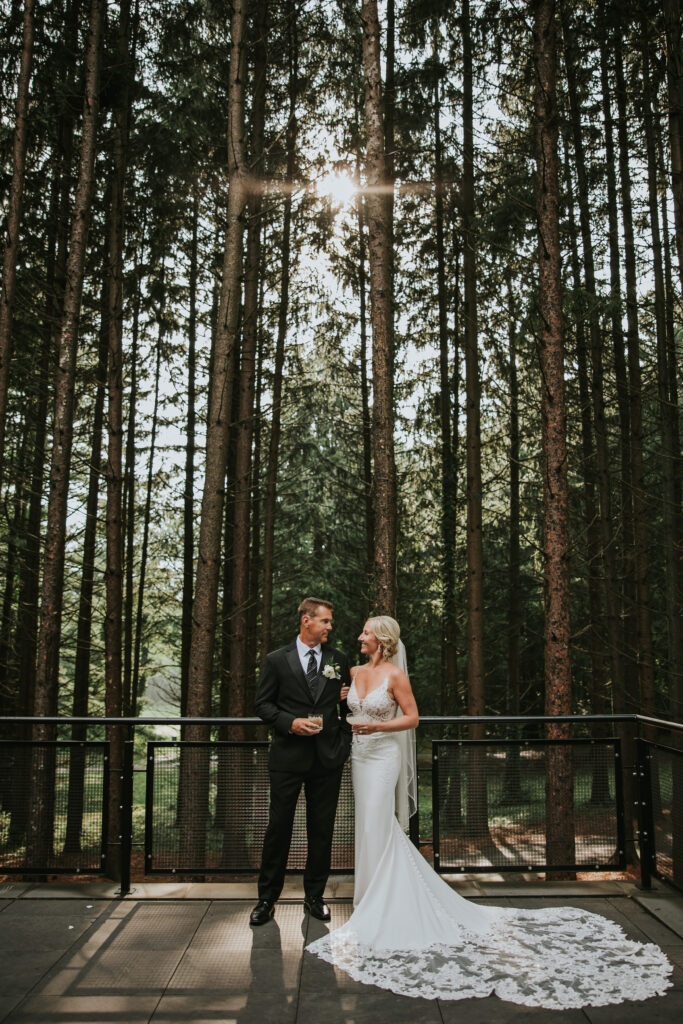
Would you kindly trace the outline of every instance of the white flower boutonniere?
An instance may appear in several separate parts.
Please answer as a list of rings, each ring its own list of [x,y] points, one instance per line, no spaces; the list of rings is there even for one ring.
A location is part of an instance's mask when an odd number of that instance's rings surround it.
[[[334,663],[330,662],[323,667],[322,674],[326,679],[341,679],[339,667]]]

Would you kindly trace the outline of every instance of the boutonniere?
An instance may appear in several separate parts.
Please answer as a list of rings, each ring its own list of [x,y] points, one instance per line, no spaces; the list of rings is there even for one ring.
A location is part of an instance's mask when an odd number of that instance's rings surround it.
[[[333,662],[328,662],[324,667],[322,671],[323,676],[328,679],[341,679],[339,667]]]

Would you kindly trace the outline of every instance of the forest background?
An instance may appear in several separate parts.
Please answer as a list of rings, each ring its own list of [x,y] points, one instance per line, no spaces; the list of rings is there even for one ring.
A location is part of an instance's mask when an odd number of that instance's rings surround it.
[[[681,598],[680,311],[683,252],[681,129],[683,72],[679,0],[545,2],[389,0],[379,8],[381,91],[368,62],[372,3],[343,0],[256,0],[240,2],[2,0],[0,138],[4,257],[0,366],[2,436],[0,714],[250,713],[263,654],[294,637],[298,600],[311,593],[335,602],[334,642],[356,660],[356,637],[370,611],[391,611],[401,622],[419,706],[425,714],[637,711],[682,719]],[[559,172],[560,347],[566,419],[565,555],[569,672],[559,705],[548,691],[548,596],[553,584],[544,483],[552,440],[542,422],[551,388],[543,360],[548,319],[539,271],[539,19],[549,12],[555,37],[550,54],[557,76],[557,109],[549,108]]]

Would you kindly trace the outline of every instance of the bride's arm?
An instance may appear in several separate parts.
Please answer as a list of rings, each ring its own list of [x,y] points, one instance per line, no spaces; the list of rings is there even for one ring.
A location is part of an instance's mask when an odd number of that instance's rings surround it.
[[[350,685],[343,685],[341,689],[340,696],[340,701],[345,701],[348,695],[350,689]],[[350,670],[350,678],[352,682],[360,666],[353,666]]]
[[[416,728],[419,723],[419,715],[417,706],[409,679],[399,668],[390,677],[390,691],[404,713],[390,721],[373,723],[361,723],[353,725],[353,733],[368,734],[380,731],[403,731]]]

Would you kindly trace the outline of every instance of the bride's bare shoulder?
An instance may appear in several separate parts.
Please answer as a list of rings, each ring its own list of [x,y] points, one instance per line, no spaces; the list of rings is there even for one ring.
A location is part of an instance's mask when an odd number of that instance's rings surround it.
[[[392,685],[410,684],[408,678],[400,667],[395,665],[391,665],[389,673],[389,680]]]

